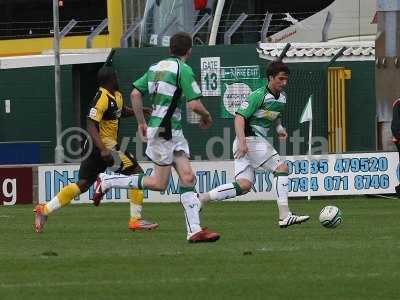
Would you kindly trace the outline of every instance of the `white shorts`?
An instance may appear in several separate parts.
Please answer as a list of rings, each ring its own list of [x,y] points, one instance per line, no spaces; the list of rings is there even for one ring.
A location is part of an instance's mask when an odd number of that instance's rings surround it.
[[[165,166],[173,164],[174,160],[174,152],[181,151],[185,153],[188,158],[190,157],[189,147],[186,139],[183,136],[173,137],[169,141],[162,138],[150,138],[147,143],[146,151],[146,155],[156,164],[161,166]]]
[[[280,157],[278,153],[274,148],[268,141],[261,137],[250,137],[246,137],[246,141],[248,149],[246,156],[234,160],[235,168],[235,180],[240,179],[246,179],[254,183],[255,181],[255,170],[258,169],[268,170],[274,172],[283,162]],[[233,152],[234,158],[237,151],[238,145],[237,139],[235,139],[233,145]]]

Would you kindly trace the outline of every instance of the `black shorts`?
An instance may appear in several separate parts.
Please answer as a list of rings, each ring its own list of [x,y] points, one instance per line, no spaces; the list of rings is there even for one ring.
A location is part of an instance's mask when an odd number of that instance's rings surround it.
[[[100,151],[97,147],[93,147],[93,149],[90,155],[86,159],[81,162],[79,173],[79,179],[87,180],[90,184],[94,183],[99,173],[104,172],[108,167],[112,167],[116,168],[115,172],[121,174],[128,175],[135,174],[143,172],[143,169],[142,169],[133,155],[127,151],[126,152],[118,151],[113,151],[113,161],[107,162],[100,156]]]

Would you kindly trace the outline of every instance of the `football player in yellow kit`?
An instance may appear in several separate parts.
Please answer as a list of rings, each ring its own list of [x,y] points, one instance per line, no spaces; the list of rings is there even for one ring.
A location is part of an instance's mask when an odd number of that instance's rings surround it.
[[[98,174],[104,172],[108,167],[117,165],[118,170],[115,172],[127,175],[142,173],[144,172],[132,154],[127,151],[123,152],[119,150],[118,139],[119,117],[130,117],[135,115],[132,109],[124,105],[122,95],[119,91],[119,87],[117,75],[114,69],[109,66],[104,66],[99,71],[97,75],[99,85],[99,89],[92,103],[88,116],[88,124],[87,129],[91,139],[92,143],[86,140],[84,148],[84,152],[88,153],[88,157],[81,162],[79,174],[79,181],[65,186],[52,200],[45,204],[39,204],[34,208],[35,216],[35,231],[41,233],[49,214],[67,205],[77,196],[87,191],[92,184],[96,181]],[[158,224],[143,219],[141,214],[143,202],[143,190],[139,189],[128,189],[128,195],[130,202],[130,219],[127,227],[132,230],[149,230],[157,228]],[[94,205],[99,205],[101,199],[93,197]],[[144,113],[148,115],[151,113],[151,109],[144,108]]]

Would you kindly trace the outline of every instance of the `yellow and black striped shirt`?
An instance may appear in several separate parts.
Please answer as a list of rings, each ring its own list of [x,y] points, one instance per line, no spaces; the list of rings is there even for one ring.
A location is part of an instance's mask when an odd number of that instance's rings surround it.
[[[119,119],[121,116],[123,105],[123,101],[121,93],[117,91],[114,95],[110,93],[107,89],[100,87],[94,99],[89,112],[88,118],[94,121],[98,124],[98,128],[101,140],[105,146],[109,149],[113,149],[117,144],[119,125]]]

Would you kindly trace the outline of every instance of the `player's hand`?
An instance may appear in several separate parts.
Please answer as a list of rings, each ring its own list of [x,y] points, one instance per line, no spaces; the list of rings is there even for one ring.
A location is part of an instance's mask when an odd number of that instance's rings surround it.
[[[286,140],[288,137],[288,135],[286,131],[279,133],[278,136],[279,140]]]
[[[145,118],[149,118],[151,116],[153,109],[150,107],[143,107],[143,113]]]
[[[234,158],[237,159],[238,159],[245,156],[247,154],[248,150],[248,149],[247,145],[245,141],[241,142],[239,142],[237,151],[236,152],[234,155]]]
[[[144,142],[147,142],[147,125],[146,123],[142,123],[138,125],[138,130],[140,139]]]
[[[103,149],[105,150],[101,150],[100,154],[102,158],[107,164],[108,165],[112,165],[113,163],[113,156],[112,158],[111,150],[109,149]]]
[[[211,127],[212,123],[212,118],[210,114],[209,114],[205,117],[201,117],[199,124],[199,127],[202,129],[207,129]]]

